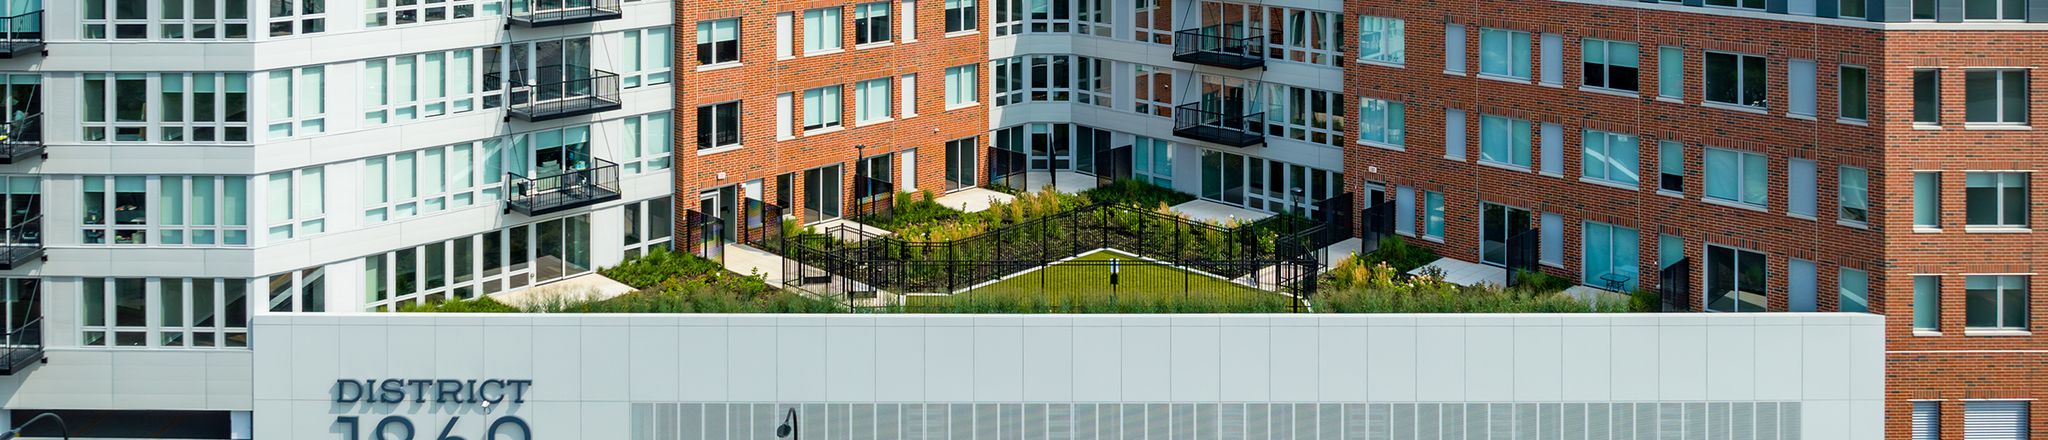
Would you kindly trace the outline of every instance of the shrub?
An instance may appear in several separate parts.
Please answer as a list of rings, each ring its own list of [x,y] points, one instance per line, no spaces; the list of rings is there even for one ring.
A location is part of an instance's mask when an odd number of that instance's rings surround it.
[[[518,308],[501,303],[490,297],[486,296],[473,299],[447,301],[438,303],[416,304],[408,303],[399,307],[399,312],[444,313],[513,313],[522,312]]]
[[[1381,261],[1366,266],[1355,257],[1339,265],[1332,275],[1332,284],[1314,295],[1313,306],[1317,312],[1332,313],[1569,313],[1630,311],[1633,306],[1630,301],[1600,300],[1590,304],[1555,290],[1539,290],[1527,288],[1505,288],[1493,285],[1459,286],[1443,281],[1440,273],[1434,271],[1402,279],[1390,264]]]
[[[1110,184],[1085,191],[1081,194],[1090,201],[1095,202],[1134,206],[1148,209],[1162,204],[1170,206],[1194,200],[1195,196],[1184,193],[1165,187],[1133,179],[1116,179]]]
[[[1631,312],[1648,313],[1661,312],[1663,309],[1662,297],[1657,291],[1645,289],[1638,289],[1630,294],[1628,307]]]
[[[1515,285],[1510,287],[1518,287],[1543,292],[1558,292],[1572,287],[1573,283],[1568,279],[1539,271],[1523,269],[1515,269]]]
[[[602,275],[637,289],[647,289],[674,278],[691,278],[714,277],[729,275],[719,263],[691,255],[672,252],[662,248],[651,248],[646,254],[626,261],[617,266],[597,270]]]

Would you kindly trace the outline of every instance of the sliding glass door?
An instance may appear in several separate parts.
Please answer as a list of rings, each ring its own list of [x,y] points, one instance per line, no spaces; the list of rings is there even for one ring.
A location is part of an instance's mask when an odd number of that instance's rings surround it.
[[[1709,244],[1706,248],[1706,308],[1711,311],[1736,312],[1760,312],[1768,310],[1768,299],[1766,287],[1767,272],[1765,255],[1755,251]]]
[[[945,153],[946,166],[945,171],[946,190],[950,191],[968,188],[977,186],[977,174],[979,162],[979,151],[978,138],[970,137],[947,142]]]
[[[839,218],[841,213],[843,182],[843,167],[839,163],[804,171],[804,222],[813,223]]]
[[[1507,264],[1507,243],[1509,238],[1528,230],[1530,226],[1530,212],[1524,209],[1491,203],[1483,203],[1481,217],[1481,252],[1482,262],[1503,267]]]

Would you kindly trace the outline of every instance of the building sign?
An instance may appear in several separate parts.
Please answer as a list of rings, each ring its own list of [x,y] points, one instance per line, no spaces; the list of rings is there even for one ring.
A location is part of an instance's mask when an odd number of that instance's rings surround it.
[[[364,412],[388,412],[399,404],[432,405],[437,411],[454,413],[470,407],[483,414],[486,428],[483,432],[471,433],[455,432],[462,415],[450,415],[440,427],[427,426],[431,430],[423,434],[422,426],[406,415],[387,415],[369,425],[360,415],[342,415],[336,417],[335,425],[344,440],[362,440],[365,428],[369,439],[390,439],[409,440],[419,438],[447,440],[461,440],[466,438],[495,439],[516,433],[523,439],[532,440],[531,426],[507,408],[502,416],[492,416],[493,409],[524,403],[534,381],[526,379],[336,379],[331,392],[336,406]],[[478,435],[482,437],[470,437],[462,434]]]

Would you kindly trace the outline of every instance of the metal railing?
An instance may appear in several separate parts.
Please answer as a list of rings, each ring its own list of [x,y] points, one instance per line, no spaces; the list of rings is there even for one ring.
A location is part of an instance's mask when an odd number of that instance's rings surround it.
[[[44,350],[42,322],[42,318],[38,317],[9,330],[4,335],[4,345],[0,345],[0,375],[11,375],[19,372],[41,359]]]
[[[18,222],[13,226],[6,229],[0,235],[0,269],[12,269],[20,267],[22,264],[40,257],[43,251],[44,245],[41,239],[42,228],[41,221],[43,216],[37,215]]]
[[[1215,34],[1221,29],[1211,28],[1181,30],[1176,32],[1174,42],[1175,49],[1174,60],[1179,61],[1235,69],[1245,69],[1264,66],[1265,36],[1256,35],[1248,37],[1232,37]],[[1241,26],[1229,29],[1243,29]]]
[[[1244,113],[1240,112],[1219,112],[1202,109],[1200,103],[1191,103],[1177,106],[1174,114],[1175,126],[1174,133],[1178,136],[1215,143],[1240,147],[1255,145],[1264,143],[1265,116],[1263,112]]]
[[[619,75],[611,72],[573,65],[550,65],[528,70],[521,69],[510,72],[496,72],[485,75],[486,83],[497,83],[501,81],[505,84],[506,106],[513,116],[530,121],[539,121],[600,112],[621,108]]]
[[[43,10],[38,10],[7,17],[0,17],[0,55],[10,59],[15,54],[21,52],[38,51],[44,46],[43,23]]]
[[[510,5],[512,13],[508,15],[513,21],[530,27],[541,27],[598,21],[622,18],[621,0],[513,0]]]
[[[45,146],[42,138],[40,113],[26,116],[0,126],[0,146],[0,164],[13,163],[22,159],[37,157],[41,154]]]
[[[601,159],[577,157],[579,162],[587,161],[588,167],[561,170],[559,174],[531,177],[524,176],[517,173],[509,173],[504,185],[507,209],[529,215],[537,215],[614,200],[620,198],[619,165]]]

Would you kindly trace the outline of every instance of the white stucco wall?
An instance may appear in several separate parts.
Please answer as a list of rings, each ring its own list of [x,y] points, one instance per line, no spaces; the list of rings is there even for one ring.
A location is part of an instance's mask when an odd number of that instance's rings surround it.
[[[786,405],[859,408],[883,402],[890,411],[920,403],[997,404],[1145,403],[1154,404],[1280,403],[1315,404],[1493,403],[1580,404],[1687,402],[1708,408],[1797,406],[1798,433],[1803,439],[1879,438],[1882,430],[1882,318],[1855,314],[1662,314],[1654,315],[984,315],[440,315],[260,316],[255,319],[255,438],[322,438],[336,436],[337,416],[358,416],[364,434],[388,415],[401,415],[427,436],[440,432],[455,417],[454,435],[482,439],[487,421],[518,416],[544,438],[648,438],[647,411],[704,411],[744,402],[761,411],[733,409],[731,429],[767,433]],[[484,410],[468,403],[374,405],[333,403],[337,380],[387,379],[532,380],[527,402]],[[805,433],[827,428],[805,407]]]

